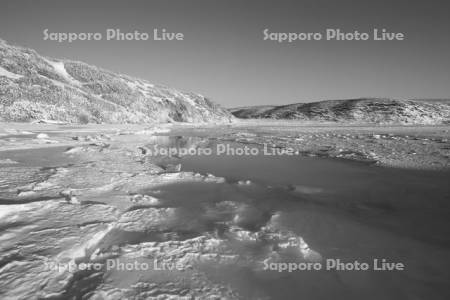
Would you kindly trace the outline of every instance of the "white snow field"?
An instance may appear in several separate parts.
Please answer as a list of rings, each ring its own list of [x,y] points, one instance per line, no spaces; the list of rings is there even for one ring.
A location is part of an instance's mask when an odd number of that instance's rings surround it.
[[[332,127],[257,121],[224,126],[176,125],[143,126],[131,125],[78,125],[2,123],[0,131],[0,299],[344,299],[406,299],[417,298],[448,299],[448,279],[450,274],[449,213],[448,127],[443,126],[421,127]],[[325,269],[330,260],[348,263],[369,263],[372,269],[365,271]],[[211,155],[155,155],[155,149],[212,149]],[[233,149],[254,148],[261,152],[257,155],[226,155],[217,153],[218,145],[226,145]],[[373,271],[374,259],[404,265],[406,270],[388,271]],[[272,150],[293,147],[295,155],[264,155],[264,146]]]

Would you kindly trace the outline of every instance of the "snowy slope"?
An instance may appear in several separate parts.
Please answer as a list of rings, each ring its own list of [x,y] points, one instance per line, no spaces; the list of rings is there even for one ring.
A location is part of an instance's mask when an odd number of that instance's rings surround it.
[[[250,119],[281,119],[315,121],[354,122],[381,124],[448,124],[450,121],[450,101],[446,100],[405,100],[370,98],[363,98],[359,99],[337,100],[322,101],[318,102],[292,104],[280,106],[263,106],[245,107],[230,109],[231,113],[239,118]]]
[[[0,121],[30,121],[42,119],[85,123],[89,122],[102,123],[145,123],[178,121],[183,122],[228,122],[234,118],[229,112],[202,96],[197,94],[178,91],[164,86],[155,85],[143,80],[105,70],[80,62],[65,60],[58,60],[41,56],[33,50],[10,45],[0,39]]]

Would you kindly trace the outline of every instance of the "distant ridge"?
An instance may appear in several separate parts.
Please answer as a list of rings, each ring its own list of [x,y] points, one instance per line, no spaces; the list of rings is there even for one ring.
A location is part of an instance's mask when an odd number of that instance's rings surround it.
[[[243,107],[230,109],[231,113],[238,118],[251,119],[281,119],[294,120],[317,121],[348,122],[355,122],[381,124],[450,124],[450,100],[446,99],[425,99],[403,100],[380,98],[360,98],[358,99],[333,100],[305,103],[301,103],[277,106],[257,106]]]
[[[47,58],[40,55],[35,50],[10,45],[0,38],[0,121],[14,121],[25,122],[44,119],[48,120],[75,123],[144,123],[167,122],[229,122],[234,118],[227,110],[198,94],[178,91],[174,89],[159,85],[155,85],[143,80],[120,74],[115,73],[80,62]]]

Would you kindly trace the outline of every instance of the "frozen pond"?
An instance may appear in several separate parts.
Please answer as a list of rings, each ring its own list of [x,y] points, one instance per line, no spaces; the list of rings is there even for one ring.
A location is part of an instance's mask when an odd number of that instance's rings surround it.
[[[229,274],[211,270],[211,275],[228,282],[233,282],[250,297],[260,290],[274,299],[297,299],[303,296],[309,299],[351,298],[356,299],[408,299],[413,295],[427,295],[434,299],[449,296],[447,284],[450,273],[449,229],[450,203],[449,172],[416,171],[382,168],[354,162],[296,156],[233,156],[213,154],[186,156],[179,160],[184,171],[192,171],[224,177],[226,182],[219,184],[172,184],[158,190],[158,197],[168,200],[175,206],[183,206],[186,211],[186,220],[194,220],[199,223],[198,230],[221,230],[221,221],[208,216],[201,203],[222,203],[226,201],[245,203],[255,209],[243,217],[241,228],[255,232],[260,231],[264,224],[275,214],[281,216],[279,220],[283,227],[301,237],[312,249],[320,254],[325,265],[326,259],[339,259],[343,262],[368,262],[372,268],[375,259],[401,263],[406,267],[404,271],[340,271],[336,270],[279,272],[263,270],[258,272],[244,268],[231,269]],[[199,143],[198,139],[169,138],[166,145],[191,146]],[[257,256],[258,251],[249,246],[240,249],[243,256]],[[214,141],[207,146],[216,149]],[[286,262],[296,262],[290,258]],[[243,146],[234,143],[233,147]]]
[[[258,146],[202,137],[144,135],[135,139],[131,135],[125,142],[109,145],[89,142],[80,146],[1,151],[0,156],[1,187],[0,196],[1,255],[6,266],[0,273],[0,283],[6,282],[10,295],[57,295],[93,299],[106,291],[123,293],[122,298],[136,298],[152,293],[170,290],[171,295],[204,295],[207,300],[218,294],[224,299],[404,299],[418,298],[449,299],[448,280],[450,276],[449,172],[401,170],[342,160],[292,155],[270,156],[260,150],[257,155],[228,155],[205,151],[201,154],[169,157],[152,153],[156,146],[160,148],[216,150],[220,143],[235,149]],[[103,266],[97,272],[47,272],[43,278],[42,259],[55,259],[59,261],[97,261]],[[180,262],[186,269],[176,270],[123,271],[106,268],[108,258],[126,262]],[[288,264],[292,267],[313,267],[308,270],[281,270]],[[363,264],[368,264],[368,270],[349,270]],[[53,283],[42,293],[43,281]],[[400,264],[404,270],[387,270]],[[25,256],[14,256],[18,250]]]

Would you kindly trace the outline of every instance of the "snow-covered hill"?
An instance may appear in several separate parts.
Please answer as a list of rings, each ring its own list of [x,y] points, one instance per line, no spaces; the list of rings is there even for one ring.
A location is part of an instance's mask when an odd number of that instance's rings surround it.
[[[230,113],[201,95],[179,91],[160,85],[155,85],[143,80],[115,73],[92,66],[82,62],[52,59],[41,56],[33,50],[10,45],[0,39],[0,121],[24,121],[45,120],[62,121],[74,123],[145,123],[178,121],[183,122],[228,122],[234,118]]]
[[[334,100],[306,103],[302,103],[279,106],[263,106],[245,107],[230,109],[233,115],[239,118],[270,119],[283,119],[317,121],[352,122],[358,122],[378,124],[448,124],[450,121],[450,101],[446,100],[403,100],[372,98],[363,98],[359,99]]]

